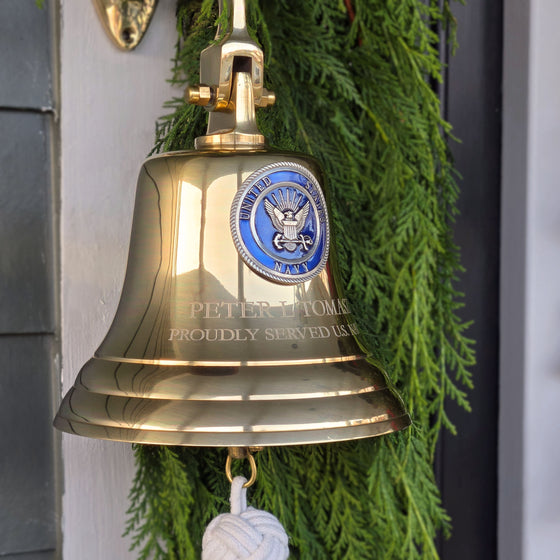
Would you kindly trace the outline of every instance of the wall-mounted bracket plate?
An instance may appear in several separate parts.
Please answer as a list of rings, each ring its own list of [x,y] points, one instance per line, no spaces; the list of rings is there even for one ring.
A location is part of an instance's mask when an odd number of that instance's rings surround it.
[[[158,0],[93,0],[94,4],[105,30],[115,45],[122,50],[132,50],[140,43],[149,25],[156,7]]]

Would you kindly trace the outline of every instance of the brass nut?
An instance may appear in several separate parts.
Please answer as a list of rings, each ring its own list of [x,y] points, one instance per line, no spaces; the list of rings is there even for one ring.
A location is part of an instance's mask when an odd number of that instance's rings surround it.
[[[265,448],[261,446],[241,447],[229,447],[228,452],[229,456],[233,459],[244,459],[248,457],[248,455],[262,451]]]
[[[202,106],[206,106],[210,104],[214,96],[214,92],[212,87],[201,84],[197,86],[189,86],[185,93],[185,99],[188,103],[197,105]]]
[[[243,459],[247,458],[250,453],[250,452],[249,448],[245,447],[232,447],[228,448],[228,455],[233,459]]]
[[[265,88],[263,88],[263,92],[257,105],[262,108],[265,107],[270,106],[274,104],[276,100],[275,93],[271,91],[269,91]]]

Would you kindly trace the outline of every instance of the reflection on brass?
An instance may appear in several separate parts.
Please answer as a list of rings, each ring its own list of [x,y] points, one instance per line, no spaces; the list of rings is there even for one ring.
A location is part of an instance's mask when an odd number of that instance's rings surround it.
[[[139,44],[148,28],[157,5],[158,0],[92,0],[106,32],[115,45],[122,50],[132,50]]]
[[[197,149],[246,149],[264,146],[265,140],[256,127],[255,116],[255,107],[266,107],[275,103],[275,94],[264,88],[264,58],[262,50],[250,37],[247,30],[244,0],[229,0],[227,4],[230,15],[230,23],[227,31],[222,38],[223,29],[218,29],[215,43],[201,52],[200,75],[201,85],[188,87],[185,96],[187,102],[203,106],[209,111],[208,130],[206,135],[197,139],[195,145]],[[223,2],[219,4],[221,11]]]
[[[262,52],[246,36],[243,2],[233,1],[233,23],[226,39],[203,52],[204,84],[189,96],[211,105],[208,135],[198,139],[197,150],[163,154],[149,158],[140,168],[127,269],[121,298],[112,326],[92,359],[84,365],[62,403],[54,422],[58,429],[83,436],[140,443],[201,446],[254,447],[338,441],[387,434],[407,427],[411,420],[381,367],[365,350],[357,324],[341,288],[334,245],[329,247],[328,209],[320,192],[326,181],[316,161],[304,155],[268,149],[255,123],[255,108],[268,93],[262,89]],[[236,231],[243,237],[243,246],[261,266],[250,266],[232,237]],[[251,56],[252,68],[232,62],[238,56]],[[281,283],[288,274],[295,278],[295,282]],[[228,103],[232,112],[219,112]]]
[[[246,72],[237,72],[233,79],[233,89],[231,99],[227,104],[230,112],[227,116],[233,118],[233,125],[231,129],[225,129],[196,138],[194,147],[198,150],[238,150],[264,148],[266,143],[264,137],[257,128],[254,101],[254,94],[250,74]],[[209,118],[209,131],[211,118]],[[210,113],[214,115],[218,113]]]
[[[208,106],[212,102],[215,97],[215,92],[213,88],[209,86],[201,85],[196,86],[189,86],[186,91],[186,101],[191,104],[196,104],[202,106]]]

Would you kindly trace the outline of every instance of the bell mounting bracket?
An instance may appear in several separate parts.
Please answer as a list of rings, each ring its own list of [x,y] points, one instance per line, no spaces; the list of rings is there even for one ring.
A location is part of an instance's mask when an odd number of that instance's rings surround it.
[[[224,31],[223,26],[218,26],[216,42],[202,51],[200,58],[200,84],[188,87],[185,93],[186,102],[204,107],[210,112],[207,136],[221,137],[219,144],[223,147],[226,140],[224,131],[251,133],[253,139],[260,135],[252,123],[254,119],[254,111],[256,107],[266,107],[275,103],[275,95],[264,87],[264,56],[262,50],[249,35],[246,22],[245,0],[220,0],[220,15],[225,8],[228,14],[228,29]],[[208,143],[215,143],[208,140],[201,143],[208,147]],[[245,77],[237,79],[242,73]]]
[[[157,6],[158,0],[93,0],[94,5],[105,30],[112,42],[120,49],[126,51],[132,50],[139,44],[148,28],[155,10]]]

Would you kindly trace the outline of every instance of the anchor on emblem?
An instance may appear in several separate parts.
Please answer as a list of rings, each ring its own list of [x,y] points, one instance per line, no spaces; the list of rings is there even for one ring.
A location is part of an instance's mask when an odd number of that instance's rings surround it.
[[[300,234],[303,228],[310,208],[310,203],[308,200],[303,206],[299,206],[303,198],[302,194],[297,194],[295,189],[290,193],[290,189],[287,190],[285,199],[281,190],[278,191],[278,197],[274,194],[270,194],[275,204],[273,204],[266,198],[264,202],[265,209],[274,227],[277,231],[273,238],[272,242],[275,248],[279,250],[285,249],[293,253],[300,245],[303,251],[308,251],[313,244],[312,238],[308,235]]]

